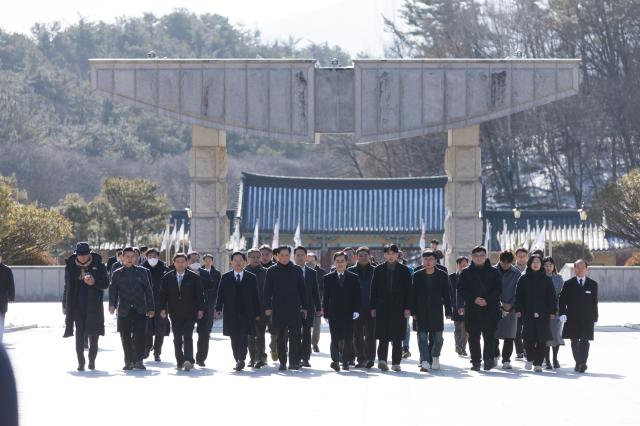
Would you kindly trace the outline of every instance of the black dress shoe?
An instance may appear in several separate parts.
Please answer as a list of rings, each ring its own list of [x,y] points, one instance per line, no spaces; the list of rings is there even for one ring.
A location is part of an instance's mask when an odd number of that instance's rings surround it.
[[[332,362],[329,366],[337,372],[341,371],[340,370],[340,366],[338,362]]]
[[[300,365],[298,364],[290,364],[289,366],[289,370],[300,370]]]
[[[355,367],[356,368],[364,368],[366,367],[366,363],[362,362],[358,362]]]
[[[122,369],[126,371],[134,369],[133,368],[133,363],[126,363]]]
[[[282,362],[279,366],[278,370],[281,371],[285,371],[286,369],[286,364],[282,364]]]
[[[91,370],[95,370],[95,361],[90,361],[88,365],[88,369]]]
[[[235,371],[239,371],[243,370],[245,366],[245,362],[243,361],[237,361],[236,365],[234,369]]]
[[[587,365],[585,364],[581,364],[579,372],[582,373],[586,372],[587,368]]]
[[[342,370],[347,371],[349,371],[349,363],[344,363],[342,366]]]
[[[310,361],[304,360],[301,365],[302,367],[311,368],[311,364],[308,362]]]
[[[554,360],[553,363],[553,367],[554,369],[558,369],[562,367],[561,366],[560,363],[556,360]]]
[[[574,371],[577,372],[579,372],[581,367],[582,366],[578,363],[577,362],[574,368]]]
[[[85,371],[85,367],[84,364],[79,364],[77,368],[77,371]]]
[[[476,371],[480,371],[480,365],[478,362],[477,364],[473,364],[471,368],[471,370]]]
[[[484,370],[487,371],[488,371],[495,367],[495,362],[492,360],[485,360],[484,363]]]
[[[146,368],[143,363],[142,361],[137,361],[133,366],[134,369],[142,370],[146,370]]]
[[[197,365],[201,367],[205,367],[206,365],[204,361],[199,361],[198,360]]]
[[[248,367],[253,368],[255,367],[255,362],[254,360],[250,360],[249,364],[248,362]]]
[[[264,361],[260,360],[257,362],[256,362],[254,367],[257,369],[259,369],[267,364]]]
[[[317,353],[319,352],[319,348],[318,345],[313,345],[313,350],[316,354]]]
[[[374,361],[368,361],[365,366],[366,369],[371,369],[374,365]]]
[[[154,358],[155,362],[161,362],[161,360],[160,355],[154,355]]]

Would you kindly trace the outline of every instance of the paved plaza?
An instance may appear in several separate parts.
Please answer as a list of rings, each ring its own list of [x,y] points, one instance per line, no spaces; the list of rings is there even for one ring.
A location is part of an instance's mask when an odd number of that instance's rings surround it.
[[[468,358],[460,358],[453,351],[452,323],[445,324],[445,343],[441,357],[442,371],[421,374],[417,369],[418,349],[414,332],[411,343],[412,359],[403,361],[401,373],[359,370],[337,373],[330,369],[328,328],[325,323],[320,345],[321,352],[311,357],[312,368],[299,371],[278,372],[273,363],[260,370],[234,372],[229,340],[221,334],[221,323],[217,322],[206,367],[186,372],[176,372],[171,338],[165,340],[162,363],[147,360],[147,371],[122,372],[123,356],[113,317],[107,315],[107,335],[101,338],[96,371],[77,372],[73,338],[63,340],[63,319],[59,303],[19,303],[10,306],[7,322],[13,325],[38,324],[37,328],[7,333],[5,339],[18,384],[21,424],[27,426],[45,425],[52,422],[68,425],[214,424],[220,422],[247,425],[285,424],[324,425],[334,422],[348,426],[364,424],[424,425],[445,424],[500,424],[504,423],[561,425],[576,424],[640,425],[640,331],[624,328],[623,323],[640,323],[640,303],[600,303],[600,316],[586,374],[574,373],[570,347],[565,345],[559,353],[562,369],[537,373],[524,370],[524,363],[515,361],[513,371],[471,372]]]

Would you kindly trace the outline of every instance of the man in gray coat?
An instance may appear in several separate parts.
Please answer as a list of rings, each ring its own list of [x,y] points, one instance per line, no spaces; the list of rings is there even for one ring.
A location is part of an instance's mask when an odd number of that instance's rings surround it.
[[[510,359],[513,352],[514,345],[517,329],[517,319],[514,309],[517,283],[521,275],[519,269],[513,266],[514,256],[510,250],[506,250],[501,253],[499,257],[499,262],[496,266],[502,277],[501,307],[502,317],[498,323],[496,331],[496,356],[495,363],[499,362],[499,339],[503,339],[502,358],[502,369],[512,369]]]

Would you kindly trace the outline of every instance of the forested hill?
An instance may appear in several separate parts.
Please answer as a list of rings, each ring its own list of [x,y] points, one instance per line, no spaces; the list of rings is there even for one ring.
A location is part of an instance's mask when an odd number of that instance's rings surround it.
[[[190,128],[136,109],[106,101],[90,92],[88,58],[144,58],[151,49],[161,57],[176,58],[254,58],[258,55],[267,58],[293,57],[316,58],[327,65],[334,56],[344,64],[350,63],[349,55],[337,47],[315,44],[300,48],[300,40],[290,38],[284,43],[266,43],[261,40],[259,32],[231,25],[227,18],[217,15],[196,15],[184,10],[177,10],[160,18],[150,13],[140,17],[123,17],[113,24],[89,22],[83,19],[63,29],[56,23],[34,25],[31,36],[0,32],[0,175],[16,175],[18,186],[26,190],[29,199],[47,205],[54,205],[69,192],[77,192],[88,199],[99,193],[101,178],[111,175],[146,176],[160,181],[174,207],[186,206],[187,178],[186,151],[190,144]],[[271,141],[268,145],[255,138],[245,139],[229,134],[231,155],[260,153],[277,156],[287,149],[290,161],[305,155],[305,151]]]

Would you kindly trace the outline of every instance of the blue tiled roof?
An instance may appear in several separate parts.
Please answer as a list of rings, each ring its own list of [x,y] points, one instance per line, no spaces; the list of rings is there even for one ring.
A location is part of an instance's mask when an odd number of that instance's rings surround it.
[[[259,217],[261,230],[271,230],[279,217],[281,233],[292,233],[300,221],[302,232],[319,234],[326,233],[420,233],[422,219],[426,222],[427,233],[443,233],[445,213],[444,202],[444,187],[447,181],[446,177],[431,177],[375,179],[307,178],[271,176],[243,173],[238,205],[237,216],[241,218],[241,233],[251,233]]]

